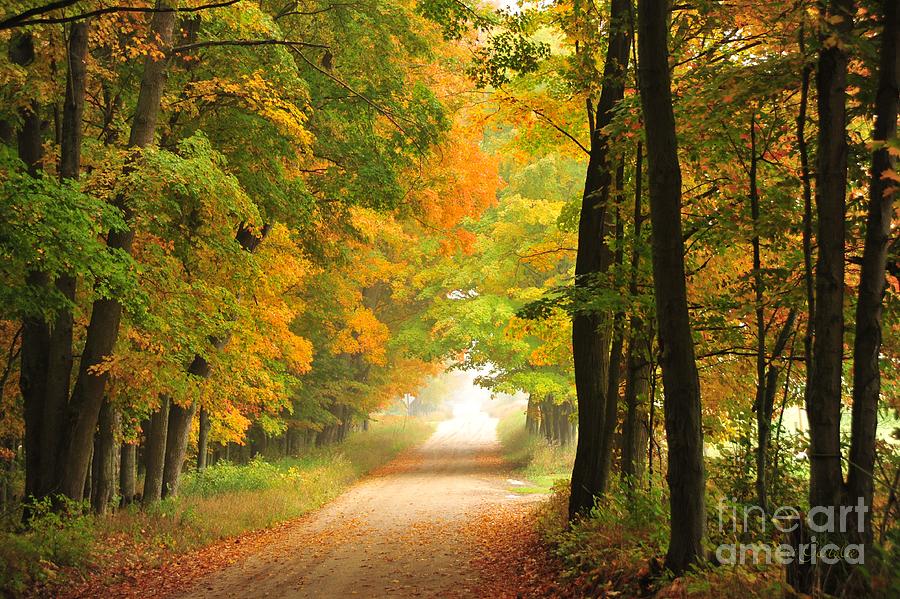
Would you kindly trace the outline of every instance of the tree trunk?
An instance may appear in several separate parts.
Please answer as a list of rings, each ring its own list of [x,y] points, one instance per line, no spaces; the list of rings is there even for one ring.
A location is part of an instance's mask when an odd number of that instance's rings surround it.
[[[651,0],[639,0],[639,79],[647,146],[652,232],[652,256],[657,320],[659,324],[660,361],[663,376],[665,425],[668,445],[668,482],[670,490],[671,527],[666,567],[679,576],[689,565],[702,559],[705,519],[703,445],[700,392],[687,302],[681,217],[681,181],[668,61],[667,36],[668,3]]]
[[[792,333],[796,316],[796,310],[791,308],[785,323],[780,331],[768,360],[763,360],[763,377],[757,382],[756,402],[753,406],[757,416],[756,478],[756,488],[758,505],[768,514],[768,491],[767,478],[768,452],[779,370],[778,366],[774,363],[782,354]],[[766,351],[764,346],[761,351]]]
[[[627,24],[631,11],[631,0],[612,0],[609,42],[604,69],[603,86],[596,108],[596,122],[588,99],[588,113],[591,138],[589,158],[580,214],[575,274],[575,288],[587,289],[596,284],[595,276],[608,270],[611,254],[605,243],[607,208],[612,180],[608,143],[604,128],[611,122],[614,108],[624,96],[624,76],[629,59],[630,37]],[[572,328],[573,358],[578,408],[578,438],[572,475],[569,514],[572,518],[593,508],[596,497],[605,491],[601,464],[606,457],[600,453],[606,412],[610,345],[609,324],[605,316],[595,312],[580,311],[573,317]]]
[[[867,544],[872,542],[871,520],[877,415],[881,387],[879,359],[882,336],[883,297],[885,290],[885,275],[893,211],[893,201],[899,185],[883,178],[884,172],[894,168],[893,160],[885,144],[874,151],[872,160],[867,223],[858,294],[854,351],[852,424],[847,487],[848,504],[856,505],[858,500],[870,508],[865,514],[864,531],[858,531],[858,538]],[[894,139],[897,133],[899,75],[900,23],[897,0],[887,0],[881,4],[884,8],[879,71],[879,82],[875,108],[876,120],[873,139],[876,143]]]
[[[105,369],[95,371],[112,352],[118,335],[122,309],[121,304],[114,298],[100,298],[94,301],[78,374],[69,407],[70,422],[68,446],[60,490],[69,497],[80,498],[80,490],[86,475],[92,438],[103,400],[108,373]],[[129,143],[129,147],[146,147],[153,144],[168,60],[155,52],[146,58]],[[152,17],[150,29],[151,45],[158,46],[165,53],[171,44],[176,14],[172,12],[155,12]],[[107,247],[130,253],[133,237],[132,230],[108,232]],[[118,197],[117,202],[128,220],[130,215],[123,199]],[[166,2],[159,0],[156,5],[162,8],[169,7]]]
[[[145,433],[146,437],[145,448],[145,477],[142,501],[142,505],[148,505],[162,498],[163,476],[167,439],[169,401],[168,397],[162,397],[160,409],[151,416],[149,426]]]
[[[615,433],[617,429],[618,419],[619,390],[621,365],[624,342],[624,333],[623,329],[625,316],[622,311],[617,311],[613,319],[613,335],[609,361],[607,389],[603,431],[599,446],[601,456],[599,477],[601,488],[605,490],[610,478]],[[615,236],[616,242],[615,263],[619,269],[622,265],[624,258],[623,246],[624,230],[619,205],[621,199],[617,199],[615,210]],[[624,169],[620,166],[617,177],[617,193],[621,198],[624,174]]]
[[[816,197],[818,254],[815,273],[816,291],[816,306],[810,386],[807,396],[807,408],[810,430],[810,507],[839,505],[843,488],[840,439],[841,395],[844,319],[843,314],[846,193],[847,177],[846,101],[847,55],[840,43],[826,47],[824,42],[819,52],[817,79],[817,98],[819,121]],[[852,0],[831,0],[828,11],[830,17],[841,19],[835,26],[836,34],[846,37],[850,33],[854,8]]]
[[[641,346],[647,343],[639,337],[641,331],[633,333],[628,345],[626,363],[626,380],[624,400],[626,411],[623,427],[621,474],[628,485],[636,487],[643,476],[646,464],[648,439],[647,432],[648,421],[650,365]]]
[[[201,407],[199,411],[199,426],[198,443],[197,466],[197,470],[201,471],[205,469],[207,465],[208,447],[208,439],[210,426],[209,413],[205,408]]]
[[[41,496],[42,468],[40,446],[46,386],[47,362],[49,343],[49,327],[40,315],[27,315],[23,320],[20,360],[19,386],[23,400],[25,464],[25,496]],[[37,101],[33,101],[28,107],[18,110],[22,124],[16,135],[18,155],[27,168],[30,175],[36,178],[41,176],[43,155],[40,111],[41,107]],[[9,61],[19,66],[27,66],[33,62],[35,50],[31,33],[15,34],[9,44]],[[26,284],[38,288],[47,286],[47,276],[39,272],[32,272],[27,275]]]
[[[134,502],[136,490],[136,469],[137,445],[129,443],[123,443],[121,446],[120,469],[120,492],[122,505],[128,505]]]
[[[763,301],[764,295],[762,276],[760,238],[760,214],[757,175],[758,158],[756,144],[756,128],[755,115],[751,115],[750,124],[750,141],[749,194],[753,232],[751,237],[752,257],[752,275],[754,294],[757,345],[756,362],[757,386],[754,407],[757,419],[756,488],[758,505],[768,514],[766,488],[766,452],[769,430],[770,416],[765,413],[764,407],[766,388],[766,325]]]
[[[812,386],[811,380],[812,364],[812,342],[814,334],[815,304],[815,289],[812,252],[812,232],[813,228],[811,175],[809,166],[808,147],[805,135],[805,129],[807,117],[808,97],[812,66],[805,60],[801,75],[801,86],[798,116],[796,120],[797,126],[798,149],[801,166],[801,181],[804,201],[803,230],[804,280],[806,293],[807,317],[804,341],[806,376],[804,389],[806,395]],[[801,27],[799,34],[799,47],[801,55],[805,57],[805,30]]]
[[[38,497],[43,495],[41,481],[50,478],[43,471],[40,448],[41,434],[43,427],[43,413],[46,384],[47,360],[49,345],[49,329],[41,317],[30,316],[23,319],[19,385],[23,400],[23,415],[25,427],[24,443],[25,455],[25,497]],[[28,275],[27,280],[29,285],[37,287],[46,286],[46,276],[35,272]]]
[[[83,485],[80,491],[80,497],[90,499],[93,486],[93,480],[92,475],[94,454],[94,446],[92,443],[90,452],[88,455],[88,461],[89,467],[84,480]]]
[[[626,353],[626,379],[624,401],[626,411],[622,435],[622,460],[621,473],[624,481],[632,488],[636,487],[643,475],[646,452],[646,428],[649,382],[649,345],[644,338],[646,333],[642,319],[634,307],[629,324],[629,336]],[[642,211],[643,148],[639,141],[636,154],[634,212],[634,238],[630,262],[629,295],[634,304],[638,295],[638,280],[641,244],[641,230],[644,217]]]
[[[56,491],[61,480],[60,463],[65,459],[61,452],[66,445],[66,410],[69,399],[71,375],[73,366],[73,315],[71,309],[65,308],[57,315],[50,334],[48,351],[47,380],[40,448],[42,465],[41,493],[50,493]],[[67,60],[68,64],[61,136],[60,162],[59,171],[61,179],[78,180],[80,172],[83,126],[82,122],[84,105],[89,27],[89,20],[72,24],[69,37]],[[59,274],[55,284],[61,295],[74,304],[76,292],[76,278],[68,274]]]
[[[119,425],[119,414],[107,399],[102,407],[99,418],[99,429],[95,446],[94,466],[94,483],[92,488],[91,503],[93,511],[97,514],[105,514],[115,493],[115,464],[117,445],[116,441]]]
[[[531,396],[529,395],[526,408],[525,415],[525,425],[526,431],[530,434],[534,434],[536,430],[536,421],[534,411],[533,402]]]
[[[341,415],[340,434],[339,442],[345,441],[350,431],[350,427],[352,423],[352,413],[350,408],[347,404],[342,407]]]
[[[165,454],[165,461],[163,474],[162,497],[173,496],[177,494],[183,464],[185,460],[191,425],[196,408],[196,402],[192,402],[189,407],[182,407],[175,403],[170,405]]]

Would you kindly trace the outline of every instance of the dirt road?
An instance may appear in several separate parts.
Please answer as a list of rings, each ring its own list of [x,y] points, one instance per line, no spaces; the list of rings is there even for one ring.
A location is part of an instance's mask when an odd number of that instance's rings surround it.
[[[299,526],[294,528],[243,561],[201,579],[182,597],[199,598],[252,597],[427,597],[478,596],[478,574],[470,564],[477,550],[471,524],[492,510],[526,509],[532,498],[511,495],[502,461],[497,454],[496,420],[481,412],[469,411],[442,423],[428,442],[357,485]]]

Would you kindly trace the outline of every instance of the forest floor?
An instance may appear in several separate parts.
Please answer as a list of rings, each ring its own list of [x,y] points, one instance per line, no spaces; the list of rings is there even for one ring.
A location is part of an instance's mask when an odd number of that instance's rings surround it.
[[[534,509],[543,496],[514,494],[508,479],[511,469],[502,457],[496,434],[497,420],[481,412],[460,414],[440,424],[431,439],[366,477],[324,508],[307,516],[270,529],[222,541],[110,588],[80,589],[80,596],[138,596],[207,598],[240,597],[508,597],[545,595],[547,575],[554,570],[534,531]]]

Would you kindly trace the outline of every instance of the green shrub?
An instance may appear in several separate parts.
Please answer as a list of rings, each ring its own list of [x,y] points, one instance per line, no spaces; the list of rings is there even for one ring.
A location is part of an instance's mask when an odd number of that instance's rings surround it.
[[[0,593],[16,596],[35,583],[45,581],[60,567],[73,567],[80,569],[87,565],[94,542],[93,517],[87,514],[84,504],[59,497],[53,500],[46,498],[30,506],[31,512],[24,531],[20,533],[6,532],[0,533]]]
[[[207,497],[227,492],[260,490],[272,487],[283,481],[284,473],[278,466],[258,456],[242,467],[227,461],[222,461],[208,467],[201,472],[196,472],[185,475],[181,490],[182,495]]]

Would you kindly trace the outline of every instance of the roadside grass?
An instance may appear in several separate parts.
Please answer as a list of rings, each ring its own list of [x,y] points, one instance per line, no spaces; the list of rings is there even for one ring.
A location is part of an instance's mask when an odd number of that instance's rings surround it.
[[[180,495],[145,508],[130,506],[103,518],[85,514],[79,505],[73,506],[63,516],[46,508],[34,519],[32,529],[24,532],[0,532],[0,596],[17,596],[31,591],[35,585],[51,589],[86,576],[102,576],[113,582],[124,571],[156,566],[175,556],[242,533],[269,527],[304,515],[329,502],[360,477],[387,463],[405,449],[423,442],[433,431],[433,425],[415,418],[385,417],[371,425],[369,431],[353,433],[343,444],[311,449],[303,456],[284,458],[271,462],[258,458],[243,466],[220,462],[201,473],[185,473]]]
[[[574,444],[562,447],[549,444],[544,438],[528,433],[525,427],[525,414],[519,410],[503,416],[500,420],[497,429],[504,459],[515,468],[516,474],[522,478],[525,485],[512,486],[511,491],[521,494],[549,494],[557,481],[570,479],[575,450]]]

